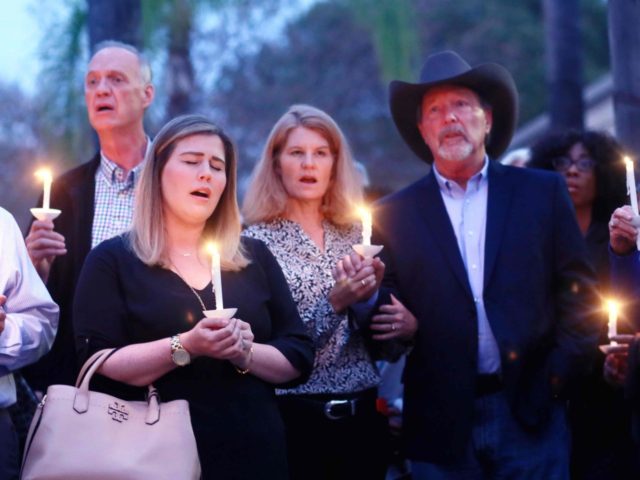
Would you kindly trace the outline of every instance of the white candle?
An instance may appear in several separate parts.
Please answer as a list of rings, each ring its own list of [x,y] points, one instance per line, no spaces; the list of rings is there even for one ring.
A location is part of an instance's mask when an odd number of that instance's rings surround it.
[[[216,310],[221,310],[224,308],[223,304],[223,300],[221,278],[220,255],[215,243],[209,243],[208,248],[211,255],[211,272],[214,295],[215,295]]]
[[[624,157],[624,160],[626,168],[626,176],[627,192],[630,197],[630,201],[632,210],[634,215],[637,216],[639,214],[637,197],[636,186],[634,171],[634,165],[632,160],[628,157]],[[637,243],[637,249],[640,250],[640,235],[638,235],[636,245]]]
[[[371,245],[372,227],[372,216],[371,212],[367,209],[363,207],[360,208],[360,213],[362,225],[362,245]]]
[[[52,175],[50,169],[42,168],[35,172],[36,176],[42,179],[43,183],[43,204],[42,208],[46,210],[50,209],[50,195],[52,180]]]
[[[631,205],[634,215],[638,215],[638,206],[636,189],[636,185],[634,173],[634,166],[633,162],[628,158],[630,157],[625,157],[624,160],[626,168],[626,174],[627,192],[630,197]]]
[[[612,300],[607,300],[607,308],[609,317],[608,326],[608,335],[609,339],[617,335],[617,319],[619,311],[619,305],[616,301]],[[612,341],[611,342],[612,345],[616,345],[618,342]]]

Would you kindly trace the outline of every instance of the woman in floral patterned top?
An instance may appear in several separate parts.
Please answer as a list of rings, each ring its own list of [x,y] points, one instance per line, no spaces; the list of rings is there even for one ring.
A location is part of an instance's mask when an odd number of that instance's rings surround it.
[[[385,265],[378,259],[362,259],[353,252],[352,245],[361,243],[361,225],[353,222],[353,215],[362,199],[362,187],[346,140],[336,123],[323,111],[306,105],[291,106],[273,127],[262,156],[254,171],[243,205],[244,220],[248,226],[244,234],[264,241],[278,261],[285,275],[305,325],[316,346],[316,357],[309,382],[292,389],[278,391],[280,406],[286,425],[290,473],[293,479],[385,478],[386,421],[375,409],[379,375],[367,347],[366,331],[357,328],[348,320],[352,305],[372,299],[381,282]],[[409,316],[405,308],[394,302],[394,314]]]

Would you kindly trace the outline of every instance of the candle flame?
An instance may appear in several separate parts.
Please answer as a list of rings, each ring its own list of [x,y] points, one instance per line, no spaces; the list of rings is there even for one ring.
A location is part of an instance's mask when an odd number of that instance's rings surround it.
[[[217,245],[215,242],[211,241],[206,244],[207,251],[211,254],[217,253],[218,251]]]
[[[362,218],[364,218],[366,216],[370,216],[371,214],[370,210],[366,207],[364,206],[360,206],[358,209],[358,215]]]
[[[610,299],[606,301],[606,307],[608,312],[612,315],[617,316],[619,312],[620,308],[620,303],[612,299]]]
[[[41,179],[45,182],[52,182],[52,174],[50,169],[46,168],[40,168],[33,174],[37,177]]]

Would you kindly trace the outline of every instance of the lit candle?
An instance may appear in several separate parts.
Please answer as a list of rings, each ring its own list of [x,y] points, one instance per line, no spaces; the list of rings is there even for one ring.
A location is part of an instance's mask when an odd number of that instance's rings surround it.
[[[36,171],[35,175],[43,180],[43,204],[42,208],[47,211],[50,207],[50,195],[52,180],[52,175],[50,169],[43,168]]]
[[[634,215],[637,216],[639,214],[637,197],[636,186],[634,171],[634,165],[632,160],[628,157],[624,157],[624,160],[626,168],[626,176],[627,192],[630,197],[630,201],[632,210]],[[640,235],[638,235],[636,243],[638,251],[640,249]]]
[[[220,255],[215,243],[212,242],[208,244],[208,249],[211,255],[211,272],[214,295],[215,295],[216,310],[221,310],[224,308],[223,304],[223,300],[221,278]]]
[[[609,339],[617,335],[617,319],[619,311],[619,305],[616,301],[612,300],[607,300],[607,308],[609,317],[608,326],[608,335]],[[612,345],[616,345],[618,343],[612,340],[611,343]]]
[[[365,207],[361,207],[359,210],[361,218],[362,226],[362,245],[371,245],[372,227],[372,215],[370,211]]]
[[[634,166],[633,161],[630,160],[629,157],[625,157],[624,160],[626,168],[626,174],[627,192],[630,197],[631,205],[634,215],[638,215],[638,205],[636,189],[636,185],[634,173]]]

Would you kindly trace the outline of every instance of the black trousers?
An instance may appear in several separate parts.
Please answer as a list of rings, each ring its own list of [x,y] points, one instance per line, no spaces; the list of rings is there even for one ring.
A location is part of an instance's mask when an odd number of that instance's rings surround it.
[[[0,408],[0,480],[11,480],[18,479],[19,466],[18,449],[18,441],[16,432],[10,416],[6,408]]]
[[[389,432],[387,419],[376,411],[375,405],[377,392],[374,388],[365,392],[347,395],[285,395],[278,397],[286,431],[289,468],[291,480],[328,480],[365,479],[369,480],[384,479],[389,459]],[[327,400],[357,399],[354,411],[349,408],[336,410],[338,419],[329,419],[325,413]]]

